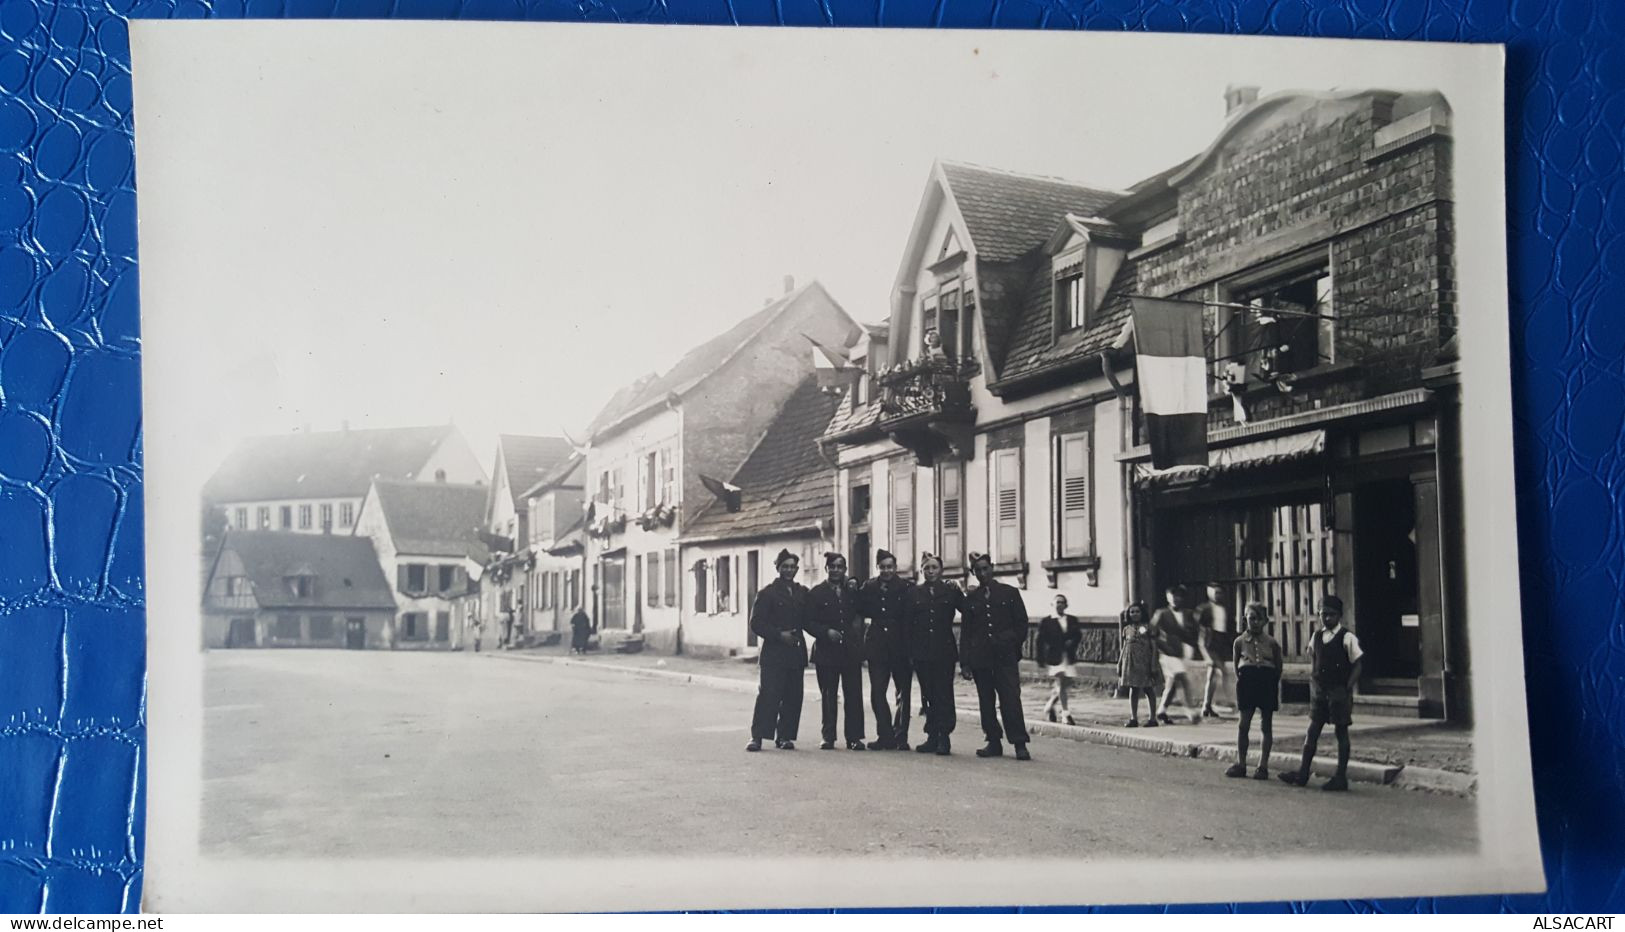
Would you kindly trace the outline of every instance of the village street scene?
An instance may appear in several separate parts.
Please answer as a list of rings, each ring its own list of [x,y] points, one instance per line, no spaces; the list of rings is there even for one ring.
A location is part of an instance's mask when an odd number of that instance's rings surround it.
[[[1470,852],[1478,847],[1462,496],[1449,103],[1439,93],[1382,89],[1273,92],[1226,87],[1222,128],[1205,147],[1123,189],[945,159],[917,166],[923,192],[911,227],[896,230],[891,293],[850,295],[786,275],[777,293],[693,341],[670,367],[614,386],[590,424],[551,433],[504,433],[479,450],[454,423],[294,431],[240,442],[201,490],[200,647],[205,651],[203,848],[216,853],[287,856],[716,854],[1118,858]],[[513,431],[539,423],[514,398]]]

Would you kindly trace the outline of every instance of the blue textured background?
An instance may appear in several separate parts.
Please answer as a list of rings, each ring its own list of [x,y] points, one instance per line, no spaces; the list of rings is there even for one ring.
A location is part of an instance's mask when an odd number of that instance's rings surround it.
[[[0,0],[0,911],[135,911],[140,897],[144,797],[144,608],[135,204],[127,17],[373,17],[620,21],[705,24],[980,27],[1257,33],[1509,43],[1508,138],[1513,351],[1526,647],[1536,789],[1551,893],[1537,897],[1315,904],[1329,910],[1618,910],[1625,906],[1625,708],[1625,628],[1621,624],[1620,541],[1625,513],[1625,472],[1617,456],[1625,410],[1625,181],[1620,168],[1625,124],[1625,2],[1575,0],[1209,0],[1182,4],[1139,0],[609,0],[238,0],[169,2]]]

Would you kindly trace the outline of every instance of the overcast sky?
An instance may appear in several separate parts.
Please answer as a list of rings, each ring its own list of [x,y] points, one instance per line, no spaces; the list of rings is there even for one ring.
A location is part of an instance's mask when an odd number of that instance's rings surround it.
[[[488,467],[496,434],[578,432],[618,386],[675,358],[779,294],[784,275],[820,280],[855,318],[881,320],[930,165],[938,156],[1120,188],[1200,150],[1222,126],[1224,86],[1452,88],[1441,59],[1391,53],[1327,54],[1328,45],[1098,34],[706,29],[465,24],[152,22],[133,28],[143,302],[150,382],[154,339],[193,341],[179,403],[200,426],[187,443],[211,466],[239,436],[297,429],[457,422]]]

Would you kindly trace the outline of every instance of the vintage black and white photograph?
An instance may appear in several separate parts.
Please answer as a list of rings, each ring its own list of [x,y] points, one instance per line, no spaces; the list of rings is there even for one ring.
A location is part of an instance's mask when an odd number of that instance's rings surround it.
[[[152,684],[151,901],[163,909],[612,909],[1225,901],[1537,889],[1511,493],[1499,48],[1198,37],[448,24],[140,23],[133,28],[140,174]]]

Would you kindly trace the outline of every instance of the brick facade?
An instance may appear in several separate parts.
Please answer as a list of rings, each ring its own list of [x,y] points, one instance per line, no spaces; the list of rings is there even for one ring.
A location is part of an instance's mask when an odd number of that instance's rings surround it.
[[[1267,389],[1251,393],[1248,402],[1255,421],[1414,387],[1458,324],[1451,250],[1450,139],[1434,132],[1398,145],[1384,145],[1379,131],[1389,124],[1395,96],[1379,92],[1338,100],[1291,100],[1237,128],[1174,180],[1181,237],[1176,244],[1138,259],[1139,287],[1143,293],[1197,298],[1221,297],[1228,278],[1288,256],[1327,250],[1336,314],[1334,362],[1302,373],[1300,386],[1290,394]],[[1229,400],[1216,397],[1209,424],[1216,429],[1233,423]],[[1210,337],[1221,327],[1222,311],[1209,308],[1206,321]]]

